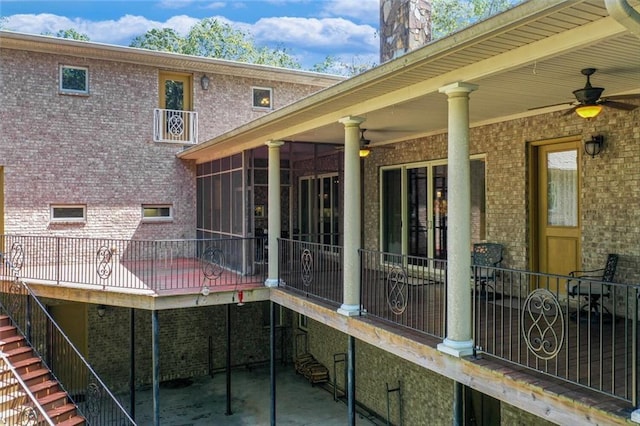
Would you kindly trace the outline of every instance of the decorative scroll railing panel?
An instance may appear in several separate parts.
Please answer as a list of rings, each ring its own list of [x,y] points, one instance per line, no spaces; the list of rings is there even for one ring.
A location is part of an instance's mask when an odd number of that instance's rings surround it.
[[[342,247],[287,239],[279,239],[279,267],[280,285],[326,301],[339,306],[342,302],[343,294]]]
[[[361,250],[361,271],[362,276],[361,295],[361,304],[367,316],[374,316],[383,320],[393,322],[417,331],[433,336],[443,338],[445,331],[446,269],[447,264],[446,260],[432,259],[373,251]]]
[[[198,144],[198,117],[197,112],[180,110],[158,109],[154,109],[154,121],[153,125],[154,133],[154,142],[158,142],[186,144]]]

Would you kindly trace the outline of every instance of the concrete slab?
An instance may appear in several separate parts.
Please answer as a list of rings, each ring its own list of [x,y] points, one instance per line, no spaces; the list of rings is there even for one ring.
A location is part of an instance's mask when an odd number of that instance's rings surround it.
[[[191,379],[191,384],[185,387],[168,387],[163,385],[160,390],[160,423],[164,426],[245,425],[270,425],[269,371],[268,367],[249,369],[232,370],[232,415],[225,415],[226,405],[226,377],[224,373],[218,373],[212,378],[208,376]],[[292,366],[285,367],[278,365],[276,392],[276,425],[335,426],[342,426],[348,423],[348,412],[346,404],[341,401],[335,402],[332,393],[317,386],[312,386],[303,376],[295,374]],[[153,425],[153,407],[152,390],[149,388],[136,392],[136,422],[140,425]],[[366,425],[377,424],[358,415],[356,421],[357,425]]]

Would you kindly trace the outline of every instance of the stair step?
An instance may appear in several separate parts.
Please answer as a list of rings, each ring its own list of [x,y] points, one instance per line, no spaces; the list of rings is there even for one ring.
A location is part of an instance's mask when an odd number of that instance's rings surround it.
[[[11,363],[15,365],[16,362],[22,360],[33,357],[33,351],[31,347],[27,346],[22,346],[9,350],[3,350],[8,357]]]
[[[46,381],[50,379],[50,373],[48,369],[44,368],[33,370],[27,373],[21,374],[22,379],[28,386],[32,386],[38,383]]]
[[[38,398],[38,403],[47,411],[54,409],[58,407],[66,405],[68,402],[68,397],[66,393],[62,391],[58,391],[53,393],[46,395],[41,398]]]
[[[29,389],[36,398],[40,398],[45,396],[59,391],[60,389],[58,382],[54,380],[47,380],[35,384],[29,387]]]
[[[4,339],[7,337],[9,337],[17,335],[17,330],[15,326],[11,325],[3,325],[5,326],[0,326],[0,339]]]
[[[77,416],[76,405],[69,403],[66,404],[50,410],[46,410],[47,414],[54,423],[58,424],[59,422],[68,420],[73,417]]]
[[[42,369],[41,359],[37,357],[30,357],[13,363],[14,367],[22,377],[23,373],[24,374],[34,370]]]
[[[82,417],[77,415],[75,416],[70,418],[64,421],[57,423],[57,426],[71,426],[86,425],[86,420]]]
[[[11,323],[11,319],[6,315],[0,315],[0,326],[10,325]]]
[[[16,335],[5,337],[0,339],[0,349],[6,352],[17,347],[28,346],[26,340],[23,336],[16,334]]]

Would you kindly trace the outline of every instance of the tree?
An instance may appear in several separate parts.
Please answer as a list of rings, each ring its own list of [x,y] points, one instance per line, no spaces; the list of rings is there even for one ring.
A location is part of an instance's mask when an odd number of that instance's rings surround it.
[[[521,0],[432,0],[432,38],[437,39],[448,35],[505,10],[513,6]]]
[[[60,30],[54,34],[50,32],[43,32],[42,35],[54,36],[56,37],[76,40],[85,41],[90,41],[90,37],[86,34],[77,32],[74,28],[70,28],[65,30]]]
[[[163,28],[161,29],[152,29],[140,36],[135,37],[130,43],[130,47],[144,48],[144,49],[177,53],[183,53],[183,46],[185,41],[183,37],[179,35],[176,31],[170,28]]]
[[[235,29],[228,24],[221,22],[214,18],[205,18],[192,27],[186,37],[180,35],[172,29],[168,28],[158,29],[153,29],[134,39],[129,46],[148,49],[223,59],[289,68],[300,68],[300,63],[283,48],[257,47],[252,37],[247,33]]]

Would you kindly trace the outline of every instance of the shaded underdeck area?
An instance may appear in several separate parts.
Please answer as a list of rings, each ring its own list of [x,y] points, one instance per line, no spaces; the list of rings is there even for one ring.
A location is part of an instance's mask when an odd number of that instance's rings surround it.
[[[163,426],[258,425],[270,425],[270,375],[268,365],[251,369],[238,369],[232,371],[231,386],[232,386],[231,415],[227,415],[225,373],[163,383],[160,390],[160,422]],[[347,423],[348,410],[343,400],[335,401],[329,388],[318,386],[311,386],[305,378],[295,373],[293,366],[278,364],[276,384],[276,420],[279,425],[340,426]],[[153,397],[151,388],[137,391],[136,412],[136,422],[141,425],[153,424]],[[356,419],[357,425],[381,425],[386,423],[365,413],[359,413]]]

